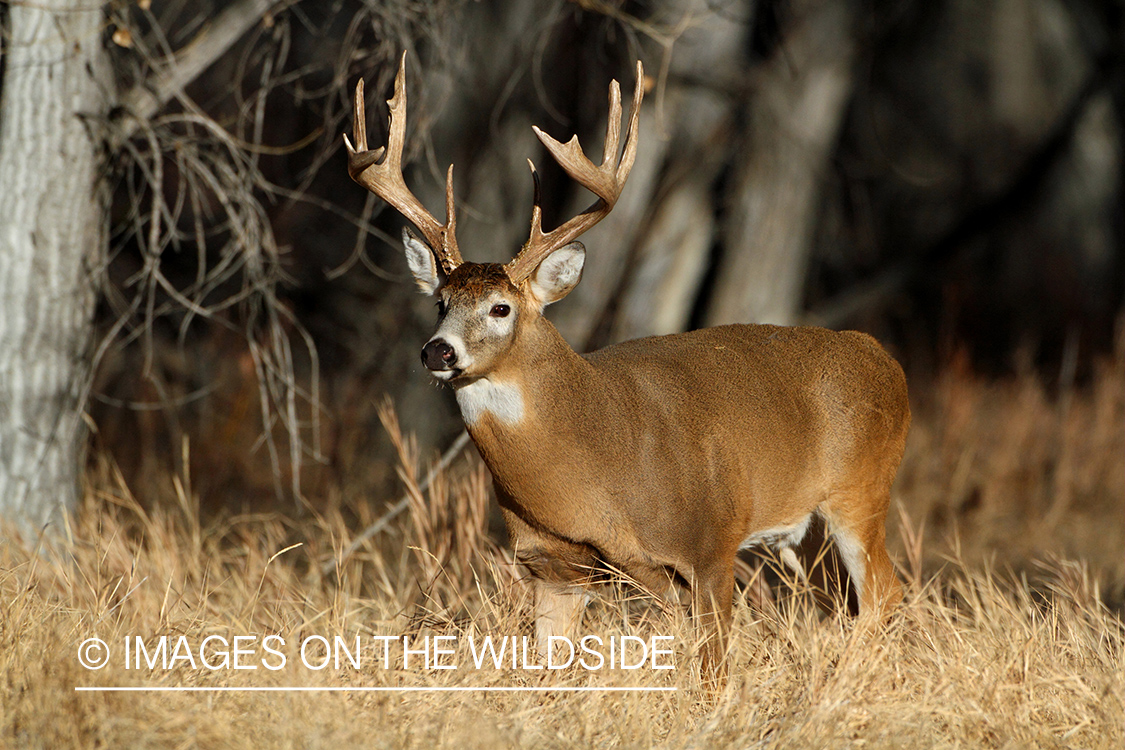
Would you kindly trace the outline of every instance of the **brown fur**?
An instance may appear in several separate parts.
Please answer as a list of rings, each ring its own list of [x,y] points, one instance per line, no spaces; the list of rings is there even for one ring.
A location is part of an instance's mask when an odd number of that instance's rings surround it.
[[[721,655],[731,608],[734,555],[751,533],[793,524],[817,510],[835,533],[849,534],[861,547],[866,573],[860,596],[861,611],[882,611],[902,597],[885,545],[885,521],[891,485],[901,459],[910,419],[905,378],[897,362],[869,335],[807,327],[732,325],[621,343],[581,357],[570,348],[524,287],[516,291],[499,266],[467,263],[453,271],[441,295],[469,321],[480,299],[499,294],[519,299],[518,320],[508,341],[477,343],[486,352],[472,374],[518,385],[526,409],[518,425],[504,425],[487,413],[469,430],[493,476],[516,554],[539,583],[539,637],[574,626],[582,608],[577,588],[590,580],[593,568],[608,563],[654,591],[666,591],[672,579],[688,584],[695,614],[710,635],[710,657]]]
[[[541,314],[542,306],[565,296],[580,279],[584,248],[571,242],[612,210],[635,159],[644,76],[639,61],[625,148],[619,155],[620,93],[614,81],[603,163],[595,167],[582,153],[576,138],[564,145],[535,130],[563,171],[596,194],[599,202],[548,234],[542,232],[537,176],[530,239],[509,265],[462,263],[455,239],[452,166],[447,174],[447,224],[439,224],[404,185],[400,171],[405,115],[405,53],[395,83],[388,149],[367,150],[362,80],[354,97],[356,147],[345,138],[351,177],[395,207],[426,235],[432,258],[409,233],[404,236],[408,261],[422,290],[441,294],[445,310],[439,332],[423,352],[425,363],[454,385],[472,437],[492,472],[517,554],[538,582],[537,629],[541,649],[554,628],[572,626],[581,610],[580,588],[599,561],[612,565],[657,592],[675,580],[688,584],[694,612],[706,629],[713,664],[731,611],[734,557],[746,538],[760,532],[781,533],[819,511],[833,532],[860,592],[861,611],[878,610],[902,595],[883,541],[890,487],[901,458],[910,417],[904,375],[895,361],[868,335],[819,329],[740,325],[623,343],[580,358]]]

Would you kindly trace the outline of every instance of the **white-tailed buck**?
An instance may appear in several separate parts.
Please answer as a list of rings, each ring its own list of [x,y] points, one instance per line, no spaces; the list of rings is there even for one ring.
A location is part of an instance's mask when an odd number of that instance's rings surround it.
[[[897,362],[869,335],[807,327],[732,325],[625,342],[584,355],[577,354],[542,313],[546,306],[563,298],[580,282],[586,249],[575,239],[608,215],[618,198],[636,156],[643,75],[640,63],[624,147],[620,149],[621,105],[617,81],[610,86],[608,127],[601,166],[586,159],[576,137],[564,145],[535,128],[536,135],[567,174],[598,197],[589,209],[550,232],[542,231],[538,175],[529,239],[507,265],[463,262],[456,243],[452,167],[447,176],[445,225],[428,212],[405,185],[401,170],[405,128],[404,54],[395,82],[387,148],[368,150],[362,79],[354,98],[354,147],[345,137],[351,178],[389,203],[422,232],[423,240],[404,229],[407,261],[422,291],[439,296],[439,328],[422,350],[422,361],[435,377],[451,385],[470,434],[491,471],[514,551],[536,584],[536,632],[542,650],[548,635],[573,632],[585,602],[584,589],[598,569],[617,568],[653,592],[690,589],[693,614],[705,627],[709,657],[720,657],[731,612],[734,560],[739,549],[763,543],[786,549],[800,542],[815,514],[822,518],[850,575],[862,612],[881,612],[901,599],[901,589],[885,547],[885,520],[892,482],[902,456],[910,419],[905,378]]]

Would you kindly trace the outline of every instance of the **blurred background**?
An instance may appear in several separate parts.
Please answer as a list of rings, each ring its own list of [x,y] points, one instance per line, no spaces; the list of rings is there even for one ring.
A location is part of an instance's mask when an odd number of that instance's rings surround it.
[[[469,261],[506,261],[526,238],[531,204],[530,157],[543,173],[545,227],[552,227],[592,201],[556,168],[531,132],[533,123],[562,141],[577,133],[588,154],[602,149],[610,79],[632,90],[635,59],[643,60],[647,79],[638,160],[615,213],[585,236],[588,263],[581,286],[547,314],[579,352],[631,338],[730,322],[804,323],[870,331],[902,362],[911,384],[917,426],[899,490],[918,497],[929,476],[937,483],[919,512],[935,528],[994,506],[994,513],[1067,515],[1077,505],[1102,520],[1125,504],[1121,454],[1125,214],[1122,194],[1125,135],[1125,3],[1115,0],[684,0],[544,2],[361,0],[251,4],[174,0],[109,6],[114,72],[121,87],[168,71],[235,6],[255,6],[245,31],[143,123],[111,112],[122,146],[111,154],[112,224],[105,288],[97,313],[100,353],[88,408],[96,455],[110,455],[130,487],[156,486],[187,473],[206,510],[221,514],[281,507],[293,514],[379,503],[398,494],[392,449],[376,413],[386,393],[426,459],[445,449],[462,430],[452,394],[434,384],[418,360],[437,319],[433,299],[416,294],[398,239],[403,219],[349,179],[340,134],[350,130],[353,86],[365,78],[370,143],[384,143],[390,87],[401,51],[407,50],[407,184],[440,218],[445,168],[453,162],[460,248]],[[1124,520],[1115,518],[1105,553],[1119,552]],[[1072,543],[1089,550],[1093,531]]]

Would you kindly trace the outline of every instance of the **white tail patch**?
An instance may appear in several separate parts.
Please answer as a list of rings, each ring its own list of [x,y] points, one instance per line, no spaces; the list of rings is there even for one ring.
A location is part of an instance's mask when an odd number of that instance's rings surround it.
[[[843,529],[831,529],[831,535],[834,540],[840,555],[851,579],[852,585],[858,597],[862,596],[866,577],[867,557],[864,549],[854,535]]]
[[[466,425],[473,427],[484,413],[488,413],[504,425],[516,425],[522,420],[524,413],[524,405],[522,393],[517,385],[485,378],[480,378],[471,383],[456,389],[456,398]]]

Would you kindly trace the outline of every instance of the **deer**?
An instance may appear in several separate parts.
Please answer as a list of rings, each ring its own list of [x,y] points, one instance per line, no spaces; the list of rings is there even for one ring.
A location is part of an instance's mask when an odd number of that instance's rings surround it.
[[[540,176],[529,158],[534,186],[529,239],[505,264],[465,262],[457,248],[452,164],[446,175],[446,222],[439,222],[407,188],[401,168],[406,122],[405,53],[394,82],[386,147],[368,149],[363,79],[354,94],[354,144],[344,135],[350,178],[395,208],[422,236],[404,227],[402,237],[409,268],[421,292],[437,296],[439,324],[421,351],[421,360],[434,379],[451,387],[468,432],[490,472],[515,558],[533,587],[535,635],[540,653],[545,655],[553,635],[571,635],[580,624],[595,571],[616,571],[644,589],[674,600],[681,594],[701,634],[703,664],[722,663],[732,616],[735,559],[740,550],[766,544],[791,557],[815,517],[823,522],[856,591],[860,614],[886,615],[902,599],[902,589],[887,551],[885,521],[911,418],[906,381],[901,365],[871,336],[853,331],[754,324],[733,324],[623,342],[580,356],[542,313],[581,282],[586,250],[577,238],[607,216],[619,198],[637,154],[644,75],[640,61],[625,140],[621,148],[621,93],[616,79],[609,86],[609,115],[601,165],[590,162],[575,136],[564,145],[534,126],[536,136],[567,176],[597,197],[590,207],[549,232],[543,231]]]

